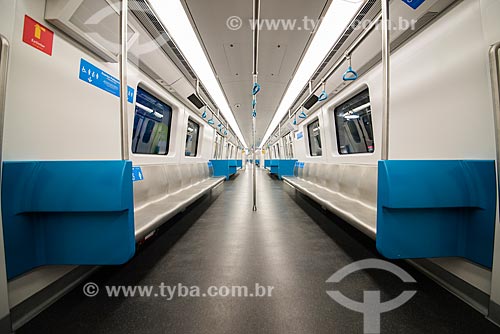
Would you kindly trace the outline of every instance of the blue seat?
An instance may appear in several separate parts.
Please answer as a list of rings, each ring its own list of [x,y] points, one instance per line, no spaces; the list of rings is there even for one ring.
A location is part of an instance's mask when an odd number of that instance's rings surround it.
[[[237,160],[233,159],[225,159],[223,160],[209,160],[212,164],[213,168],[213,176],[216,177],[224,176],[228,181],[230,177],[230,176],[236,174],[238,168],[241,168],[242,164],[242,163]]]
[[[10,279],[39,266],[46,265],[106,265],[123,264],[135,254],[133,186],[132,181],[132,163],[128,161],[29,161],[25,162],[4,162],[2,193],[3,223],[7,268],[7,274]]]
[[[265,160],[265,168],[269,169],[270,173],[276,175],[280,180],[285,176],[293,176],[294,174],[294,169],[297,162],[297,160],[293,159],[292,160],[288,159],[274,159],[270,160]]]

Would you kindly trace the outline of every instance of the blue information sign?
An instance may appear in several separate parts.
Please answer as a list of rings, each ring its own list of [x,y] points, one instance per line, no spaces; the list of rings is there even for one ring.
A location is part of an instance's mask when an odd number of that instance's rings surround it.
[[[120,81],[106,72],[98,68],[92,64],[82,58],[80,64],[79,75],[79,79],[88,83],[96,87],[114,95],[118,97],[120,96]],[[127,98],[129,103],[133,103],[134,93],[134,89],[128,86],[128,94]]]
[[[144,175],[143,175],[141,167],[132,167],[132,178],[133,182],[140,181],[144,179]]]
[[[405,3],[411,7],[411,8],[416,9],[426,1],[424,0],[401,0]]]

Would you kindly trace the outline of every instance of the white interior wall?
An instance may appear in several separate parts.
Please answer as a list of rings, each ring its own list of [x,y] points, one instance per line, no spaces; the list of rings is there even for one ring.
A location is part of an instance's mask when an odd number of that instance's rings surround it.
[[[0,218],[0,333],[10,333],[10,324],[8,318],[10,311],[8,295],[7,274],[6,275],[5,257],[2,222],[1,216]],[[14,26],[15,1],[9,0],[0,0],[0,7],[2,10],[0,17],[0,34],[10,42],[12,41],[13,30]]]

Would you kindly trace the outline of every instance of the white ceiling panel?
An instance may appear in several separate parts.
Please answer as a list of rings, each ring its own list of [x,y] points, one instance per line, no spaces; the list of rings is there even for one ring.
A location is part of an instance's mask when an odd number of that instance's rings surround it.
[[[253,0],[183,0],[185,8],[190,16],[214,69],[247,143],[252,143],[251,129],[252,49],[252,32],[250,24]],[[261,139],[271,121],[288,84],[292,77],[309,42],[312,32],[303,26],[304,18],[317,21],[323,15],[330,0],[275,0],[271,1],[261,1],[261,19],[289,19],[296,20],[295,29],[285,28],[281,25],[277,30],[262,29],[260,34],[259,51],[259,79],[262,89],[258,95],[256,137]],[[233,16],[241,17],[243,23],[242,29],[232,30],[227,27],[227,19]]]

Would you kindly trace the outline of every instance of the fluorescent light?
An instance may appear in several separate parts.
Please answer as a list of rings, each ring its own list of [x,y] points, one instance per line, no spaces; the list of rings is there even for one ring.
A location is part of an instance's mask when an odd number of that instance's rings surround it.
[[[359,119],[359,115],[344,115],[344,118],[350,120],[355,119]]]
[[[165,27],[201,81],[209,92],[211,96],[243,145],[247,146],[240,129],[212,69],[195,33],[183,7],[180,0],[149,0],[149,2]]]
[[[366,103],[366,104],[359,106],[350,111],[350,113],[355,113],[359,111],[363,110],[369,107],[370,107],[370,103]]]
[[[150,114],[154,112],[154,110],[141,104],[136,102],[136,107],[138,107],[143,110]]]
[[[359,10],[365,1],[360,0],[356,1],[333,0],[318,29],[303,59],[278,108],[276,113],[267,130],[260,145],[264,144],[286,114],[297,96],[326,56],[331,48],[341,35],[354,16]]]

